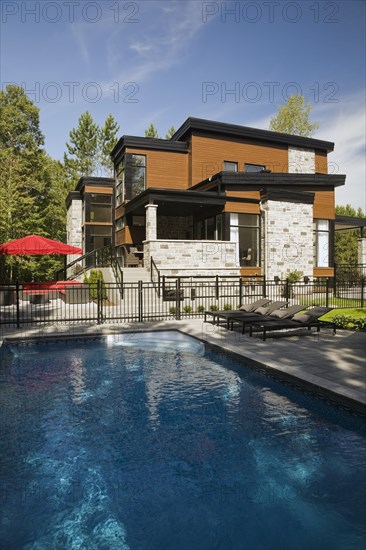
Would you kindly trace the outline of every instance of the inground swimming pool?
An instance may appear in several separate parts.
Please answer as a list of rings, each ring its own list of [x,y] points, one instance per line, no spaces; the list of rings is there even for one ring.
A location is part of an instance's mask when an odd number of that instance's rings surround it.
[[[9,344],[2,350],[0,375],[1,391],[1,548],[8,550],[80,549],[85,550],[129,549],[144,550],[228,550],[365,549],[365,463],[366,431],[363,419],[239,363],[228,355],[219,353],[180,333],[179,332],[136,333],[102,338],[19,345]]]

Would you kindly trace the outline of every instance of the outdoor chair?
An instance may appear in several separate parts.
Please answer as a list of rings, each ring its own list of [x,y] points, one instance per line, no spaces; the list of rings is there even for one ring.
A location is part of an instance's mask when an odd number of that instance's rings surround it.
[[[265,316],[287,305],[287,301],[279,301],[275,302],[271,302],[264,307],[259,307],[252,311],[248,312],[240,310],[236,311],[226,312],[221,313],[219,319],[218,317],[217,324],[219,325],[221,318],[225,320],[227,329],[231,328],[232,330],[234,322],[240,322],[245,319],[246,320],[256,320],[258,317]]]
[[[204,322],[207,322],[207,315],[211,315],[213,319],[212,318],[213,325],[221,316],[225,318],[230,314],[233,315],[236,313],[245,312],[252,312],[259,307],[264,306],[272,301],[267,298],[263,298],[249,304],[245,304],[241,306],[238,310],[234,310],[230,311],[224,310],[214,311],[208,310],[204,312]]]
[[[252,326],[258,323],[264,324],[265,323],[271,323],[287,319],[291,319],[294,315],[306,309],[306,306],[302,305],[293,305],[285,309],[276,309],[272,311],[268,311],[260,316],[260,322],[258,319],[258,315],[253,315],[241,316],[230,318],[229,323],[229,327],[232,331],[234,322],[236,322],[242,325],[242,334],[244,334],[247,326]]]
[[[253,332],[262,332],[262,340],[266,340],[267,332],[276,331],[276,330],[293,329],[306,328],[310,331],[312,327],[317,327],[317,332],[319,332],[321,326],[326,326],[333,329],[333,334],[336,334],[336,326],[334,323],[320,320],[323,315],[332,310],[332,308],[326,307],[314,307],[303,313],[298,313],[293,316],[292,319],[279,319],[268,322],[255,321],[251,323],[249,335],[252,336]]]

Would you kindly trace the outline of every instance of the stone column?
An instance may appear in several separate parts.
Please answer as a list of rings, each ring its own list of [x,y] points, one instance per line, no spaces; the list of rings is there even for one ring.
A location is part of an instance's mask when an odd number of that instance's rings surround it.
[[[149,204],[145,206],[146,212],[146,241],[157,240],[157,211],[158,205],[153,204]]]
[[[358,263],[361,264],[365,264],[366,266],[366,238],[363,237],[358,239]]]

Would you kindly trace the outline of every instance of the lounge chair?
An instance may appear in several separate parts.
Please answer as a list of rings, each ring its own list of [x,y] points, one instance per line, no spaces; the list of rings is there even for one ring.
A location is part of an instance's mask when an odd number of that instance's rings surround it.
[[[225,310],[213,311],[204,311],[204,322],[208,321],[207,320],[207,315],[211,315],[213,317],[212,321],[214,325],[217,318],[217,321],[222,315],[225,319],[228,314],[233,314],[243,312],[252,312],[256,309],[270,303],[272,301],[267,298],[262,298],[252,303],[243,305],[237,310],[229,311]]]
[[[259,317],[260,318],[274,312],[274,311],[283,307],[287,305],[287,301],[279,301],[275,302],[271,302],[265,306],[256,308],[254,311],[246,312],[247,311],[225,312],[221,313],[220,318],[223,318],[226,322],[226,328],[228,329],[233,327],[233,322],[240,322],[245,319],[255,320]],[[218,321],[219,324],[219,318]]]
[[[256,322],[257,321],[251,322],[249,335],[252,336],[253,331],[262,332],[262,339],[266,341],[267,332],[278,330],[306,328],[310,331],[312,327],[317,327],[317,332],[319,332],[321,326],[327,326],[333,328],[333,334],[336,334],[336,326],[333,322],[321,321],[320,319],[325,313],[329,312],[333,308],[325,307],[314,307],[303,313],[298,313],[294,315],[292,319],[285,320],[281,319],[261,323],[260,321]]]
[[[287,320],[291,319],[294,315],[306,309],[306,306],[302,305],[293,305],[285,309],[277,309],[268,312],[262,315],[259,320],[257,315],[236,317],[230,318],[229,327],[232,331],[234,322],[239,322],[242,326],[242,334],[246,333],[245,332],[246,326],[255,326],[258,322],[262,325],[265,323],[278,322],[287,319]]]

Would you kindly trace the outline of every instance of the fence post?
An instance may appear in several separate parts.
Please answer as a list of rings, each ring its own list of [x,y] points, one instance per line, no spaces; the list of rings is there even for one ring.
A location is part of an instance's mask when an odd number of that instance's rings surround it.
[[[326,280],[326,307],[329,307],[329,277],[327,277]]]
[[[263,298],[266,298],[267,296],[267,286],[266,275],[263,276],[262,285],[262,292]]]
[[[19,295],[19,283],[20,282],[16,281],[16,324],[17,328],[20,328],[20,320]]]
[[[365,281],[365,277],[362,273],[361,278],[361,308],[365,307],[364,306],[364,291]]]
[[[285,298],[287,302],[289,300],[290,292],[290,286],[289,281],[290,280],[286,279],[285,284]]]
[[[333,281],[334,289],[334,295],[336,298],[337,294],[337,266],[338,265],[334,264],[334,283]]]
[[[102,300],[101,301],[102,295],[102,287],[101,282],[99,279],[97,282],[97,324],[101,324],[102,320],[102,314],[101,310],[102,304],[101,306]]]
[[[215,277],[215,294],[217,301],[219,298],[219,278],[217,274]]]
[[[138,319],[140,323],[143,322],[143,284],[141,280],[139,281],[138,282]]]
[[[180,277],[177,277],[176,282],[176,320],[180,320],[181,319],[180,300],[180,292],[181,288],[180,281]]]
[[[241,307],[242,303],[242,299],[243,283],[241,275],[239,278],[239,307]]]

